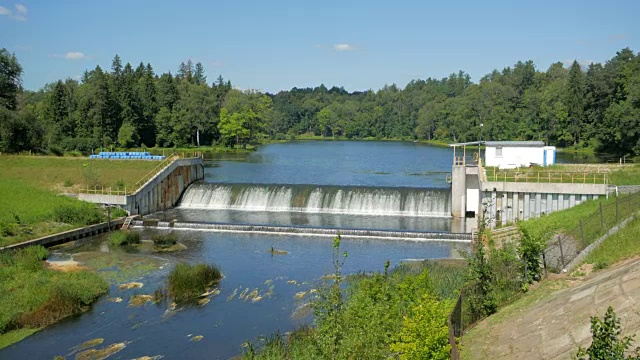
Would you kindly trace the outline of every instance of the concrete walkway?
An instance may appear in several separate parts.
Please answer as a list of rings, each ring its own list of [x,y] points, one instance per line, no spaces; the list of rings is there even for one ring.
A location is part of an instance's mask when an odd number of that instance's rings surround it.
[[[581,280],[566,279],[551,281],[543,287],[536,290],[503,309],[497,314],[481,322],[461,339],[464,359],[571,359],[576,353],[579,346],[587,347],[591,344],[590,323],[590,316],[596,315],[602,318],[608,306],[612,306],[620,319],[623,335],[640,333],[640,259],[636,258],[608,269],[599,271]],[[552,292],[552,286],[569,286],[569,288]],[[632,345],[632,349],[640,345],[640,339],[636,338]]]

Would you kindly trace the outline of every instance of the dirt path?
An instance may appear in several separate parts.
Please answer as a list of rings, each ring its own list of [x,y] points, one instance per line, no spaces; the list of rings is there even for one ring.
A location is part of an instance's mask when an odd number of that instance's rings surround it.
[[[597,315],[602,318],[608,306],[612,306],[621,320],[623,335],[640,333],[640,259],[636,258],[606,270],[602,270],[580,280],[565,279],[546,282],[539,288],[503,309],[497,314],[481,322],[461,339],[464,360],[487,359],[571,359],[576,352],[579,346],[588,347],[591,342],[590,325],[590,316]],[[636,339],[633,347],[640,345],[640,339]]]

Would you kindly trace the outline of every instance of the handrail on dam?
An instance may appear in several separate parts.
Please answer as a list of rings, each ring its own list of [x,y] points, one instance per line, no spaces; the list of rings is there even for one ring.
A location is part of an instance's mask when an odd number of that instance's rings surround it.
[[[500,182],[498,181],[507,182],[536,183],[565,183],[588,184],[608,184],[608,178],[606,173],[572,172],[556,172],[536,171],[532,172],[526,171],[499,171],[495,170],[487,171],[487,175],[486,177],[489,181]]]
[[[115,187],[117,188],[100,186],[90,187],[87,184],[87,188],[79,191],[88,194],[122,196],[134,194],[139,189],[147,182],[155,176],[159,171],[172,163],[172,162],[181,158],[179,154],[175,152],[168,156],[139,180],[135,184],[133,188],[121,187]],[[201,156],[201,153],[194,153],[194,156]]]
[[[139,188],[156,175],[159,170],[162,169],[167,166],[174,161],[180,158],[176,153],[173,153],[169,156],[148,173],[141,178],[134,186],[136,190]]]

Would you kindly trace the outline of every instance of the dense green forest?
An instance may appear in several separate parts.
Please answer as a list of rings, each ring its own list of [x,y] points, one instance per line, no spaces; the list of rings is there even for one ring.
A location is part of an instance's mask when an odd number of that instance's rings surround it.
[[[640,55],[625,47],[604,64],[592,63],[585,67],[575,62],[566,69],[561,62],[554,63],[545,71],[540,71],[532,61],[520,62],[501,71],[495,70],[474,83],[463,70],[442,79],[413,80],[402,89],[395,85],[389,85],[377,91],[348,92],[338,87],[295,88],[274,94],[237,90],[221,76],[209,83],[202,64],[189,61],[180,65],[176,73],[156,74],[150,64],[124,65],[117,54],[108,70],[99,67],[85,72],[80,81],[69,79],[53,83],[36,92],[21,89],[22,69],[17,58],[5,49],[0,50],[0,152],[34,151],[56,153],[73,150],[88,152],[102,148],[147,146],[178,147],[220,144],[230,146],[261,142],[268,139],[287,139],[302,135],[313,135],[325,137],[453,141],[494,140],[541,140],[551,145],[585,147],[616,155],[640,155]]]

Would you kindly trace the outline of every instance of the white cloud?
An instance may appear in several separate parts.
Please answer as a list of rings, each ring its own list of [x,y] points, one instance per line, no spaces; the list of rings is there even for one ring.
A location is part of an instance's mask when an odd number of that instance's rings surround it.
[[[0,6],[0,15],[5,15],[10,16],[12,15],[12,11],[2,6]]]
[[[66,59],[71,60],[85,59],[86,57],[86,55],[81,52],[69,52],[64,55],[65,60]]]
[[[351,51],[356,50],[356,48],[349,44],[344,43],[340,44],[336,44],[333,46],[335,51]]]
[[[24,15],[28,12],[28,10],[25,5],[20,4],[16,4],[15,6],[18,13]]]
[[[28,10],[25,5],[20,4],[16,4],[15,7],[16,8],[16,12],[15,13],[11,10],[5,7],[1,6],[0,7],[0,16],[4,15],[16,20],[21,21],[26,21],[27,19],[26,15],[28,11]]]
[[[69,60],[74,60],[89,59],[90,57],[81,52],[68,52],[65,54],[61,54],[63,55],[57,54],[52,54],[51,56],[55,58],[57,58]]]

